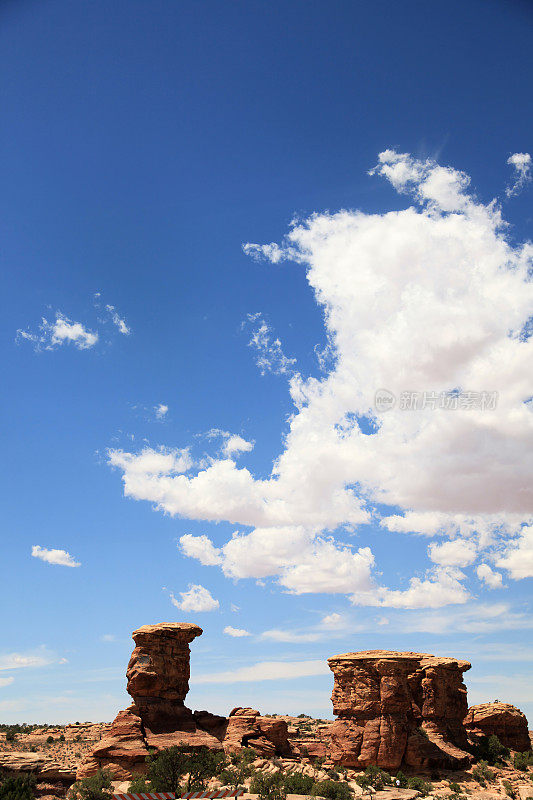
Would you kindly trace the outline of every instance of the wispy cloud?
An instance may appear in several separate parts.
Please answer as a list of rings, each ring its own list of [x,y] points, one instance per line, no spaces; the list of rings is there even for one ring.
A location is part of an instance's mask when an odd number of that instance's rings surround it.
[[[10,676],[8,677],[0,677],[0,687],[4,687],[13,683],[14,681],[14,677]]]
[[[5,671],[24,668],[40,667],[49,665],[55,663],[65,663],[65,659],[60,659],[45,647],[42,646],[33,650],[24,652],[15,652],[0,654],[0,671]]]
[[[327,663],[322,660],[309,660],[292,662],[276,661],[263,661],[250,666],[239,668],[224,672],[200,675],[192,678],[191,683],[195,684],[248,682],[272,680],[290,680],[303,677],[327,674],[330,672]]]
[[[280,339],[274,335],[271,326],[267,323],[262,314],[258,313],[249,313],[243,327],[250,326],[252,332],[248,345],[257,351],[256,362],[263,376],[268,372],[278,375],[289,375],[293,373],[296,359],[287,357],[283,351]]]
[[[532,181],[531,168],[531,155],[528,153],[514,153],[508,158],[507,163],[514,168],[515,176],[513,183],[506,188],[506,196],[509,198],[520,193],[527,184]]]
[[[132,331],[124,319],[120,317],[114,306],[107,303],[105,307],[109,314],[112,322],[118,329],[121,334],[126,335],[131,335]]]

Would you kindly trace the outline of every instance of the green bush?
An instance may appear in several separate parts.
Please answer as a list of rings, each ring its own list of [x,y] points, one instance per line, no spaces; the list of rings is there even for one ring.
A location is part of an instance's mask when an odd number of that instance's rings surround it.
[[[472,777],[482,786],[486,786],[486,782],[491,782],[494,780],[495,776],[493,771],[489,769],[488,764],[486,760],[482,760],[472,769]]]
[[[461,791],[461,785],[456,782],[449,782],[449,787],[451,792],[455,794],[459,794]]]
[[[109,770],[101,769],[93,776],[82,779],[74,784],[70,793],[72,800],[109,800],[112,794],[111,779],[111,774]]]
[[[509,780],[503,780],[502,782],[505,792],[507,796],[513,799],[516,798],[516,793],[512,786],[512,785]]]
[[[53,736],[49,735],[46,740],[46,743],[50,744],[54,742],[54,740]]]
[[[393,779],[393,783],[399,782],[399,787],[402,788],[406,788],[408,784],[408,780],[404,773],[400,771],[398,771]]]
[[[224,752],[214,751],[205,746],[195,749],[185,746],[174,746],[147,757],[148,771],[143,785],[147,788],[131,790],[137,792],[169,792],[182,793],[181,780],[187,774],[187,780],[185,788],[187,792],[203,789],[207,780],[220,774],[226,765]],[[133,780],[137,786],[141,779],[137,778]]]
[[[513,761],[514,767],[519,770],[527,771],[528,767],[533,765],[533,751],[525,751],[523,752],[517,752],[514,754]]]
[[[129,787],[128,792],[131,793],[138,793],[138,794],[151,792],[152,790],[151,786],[147,785],[146,776],[142,775],[134,775]]]
[[[64,734],[61,734],[59,737],[59,741],[61,742],[65,742],[65,738]]]
[[[250,793],[258,794],[261,800],[284,800],[287,793],[285,789],[282,772],[266,775],[259,773],[254,776],[251,782],[250,789]]]
[[[35,777],[31,775],[23,775],[15,777],[8,777],[0,775],[0,800],[33,800],[34,795]]]
[[[288,794],[310,795],[314,782],[310,776],[297,772],[293,772],[285,778],[284,783],[285,792]]]
[[[365,769],[365,773],[355,778],[356,782],[363,788],[372,787],[377,790],[383,788],[383,786],[392,784],[392,779],[389,773],[388,773],[376,766],[369,766]]]
[[[347,783],[340,781],[328,780],[325,780],[314,783],[311,792],[312,795],[326,798],[329,800],[352,800],[352,793]]]
[[[11,730],[7,730],[6,735],[6,742],[14,742],[16,738],[16,734],[15,731]]]
[[[431,783],[426,781],[418,776],[413,776],[408,779],[407,784],[408,788],[416,790],[420,792],[424,796],[428,794],[433,788]]]
[[[483,760],[492,766],[502,762],[509,757],[510,753],[509,749],[502,745],[496,734],[489,737],[485,736],[480,737],[472,749],[473,754],[477,760]]]

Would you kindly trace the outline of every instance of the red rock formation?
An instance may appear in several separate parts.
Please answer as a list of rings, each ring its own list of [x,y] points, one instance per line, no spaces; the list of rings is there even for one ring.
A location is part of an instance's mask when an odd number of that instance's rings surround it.
[[[480,704],[470,707],[464,721],[465,727],[470,735],[477,734],[489,736],[495,734],[503,745],[513,750],[522,752],[531,750],[531,743],[529,735],[527,718],[519,709],[510,704],[494,701],[496,702]]]
[[[132,633],[136,645],[127,668],[127,689],[134,701],[126,710],[119,712],[108,733],[93,749],[90,755],[81,765],[77,774],[78,779],[94,774],[101,767],[108,768],[116,780],[124,780],[146,771],[146,758],[150,748],[158,751],[174,745],[193,747],[206,746],[213,749],[235,750],[248,744],[264,755],[287,754],[290,750],[288,743],[286,722],[260,717],[259,712],[248,709],[235,709],[229,719],[201,711],[192,712],[183,704],[188,691],[190,643],[203,632],[197,625],[184,623],[163,623],[155,625],[145,625]]]
[[[327,660],[335,678],[332,696],[334,714],[339,718],[329,729],[328,757],[335,763],[351,767],[363,767],[373,764],[388,769],[396,769],[402,765],[453,768],[465,767],[471,759],[466,750],[467,740],[462,723],[467,709],[466,691],[461,674],[471,667],[468,662],[425,654],[377,650],[339,655]]]
[[[256,709],[238,707],[231,711],[229,717],[223,742],[224,748],[227,752],[235,751],[244,746],[252,747],[262,756],[267,757],[277,755],[283,755],[287,756],[291,754],[291,749],[288,742],[288,728],[285,720],[269,717],[262,717]]]

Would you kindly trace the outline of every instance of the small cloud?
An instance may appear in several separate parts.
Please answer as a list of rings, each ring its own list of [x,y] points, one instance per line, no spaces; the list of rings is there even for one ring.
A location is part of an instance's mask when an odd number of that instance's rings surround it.
[[[219,601],[212,596],[208,589],[200,585],[194,585],[190,584],[188,591],[179,593],[182,599],[178,601],[172,592],[170,598],[173,605],[183,611],[200,612],[206,612],[216,610],[219,606]]]
[[[10,677],[6,677],[4,678],[0,677],[0,687],[3,687],[12,684],[14,681],[14,679],[11,675]]]
[[[485,583],[489,588],[494,589],[503,588],[503,583],[502,574],[493,570],[488,564],[481,564],[476,568],[476,573],[479,580]]]
[[[74,345],[77,349],[84,350],[92,348],[98,342],[98,333],[85,328],[82,323],[73,321],[58,311],[55,322],[49,322],[44,316],[38,327],[37,332],[33,333],[28,330],[18,329],[15,342],[28,341],[32,343],[36,352],[44,350],[53,350],[60,346],[70,343]]]
[[[257,351],[256,363],[262,375],[271,372],[276,375],[291,375],[295,372],[293,368],[296,363],[296,359],[287,357],[283,351],[280,339],[274,336],[271,326],[267,323],[260,312],[248,314],[246,319],[242,324],[243,329],[246,325],[251,325],[252,333],[248,345]]]
[[[160,421],[164,420],[167,414],[169,409],[168,405],[160,403],[154,407],[154,411],[156,419]]]
[[[342,616],[338,613],[335,612],[330,614],[323,617],[321,621],[321,626],[328,628],[333,629],[341,627],[343,624],[343,620]]]
[[[506,197],[509,198],[518,194],[532,180],[531,171],[531,155],[528,153],[514,153],[508,158],[507,163],[514,168],[515,174],[514,181],[506,190]]]
[[[253,449],[254,445],[253,443],[246,440],[242,437],[238,435],[230,435],[225,442],[223,446],[223,454],[231,458],[234,454],[235,455],[245,452],[249,452]]]
[[[49,549],[36,545],[32,547],[31,556],[40,559],[50,564],[71,567],[77,567],[81,566],[81,562],[77,562],[67,551],[60,549]]]
[[[248,441],[239,435],[223,430],[216,428],[212,428],[205,434],[206,438],[211,439],[222,438],[224,441],[221,448],[221,451],[223,455],[229,458],[244,452],[250,452],[254,446],[254,442]]]
[[[107,304],[105,307],[108,312],[113,323],[118,329],[121,334],[126,335],[130,335],[132,332],[131,328],[127,325],[125,320],[121,318],[113,305]]]
[[[233,613],[236,613],[240,611],[240,607],[237,605],[233,603],[231,603],[230,608]]]
[[[226,626],[223,630],[224,634],[228,635],[234,638],[238,638],[247,637],[251,635],[248,631],[230,626]]]
[[[383,626],[388,625],[389,623],[389,619],[386,617],[380,617],[376,620],[378,625]]]
[[[276,629],[272,629],[263,632],[260,638],[274,641],[287,643],[308,642],[318,641],[321,637],[321,634],[315,632],[301,633],[288,630]]]
[[[102,642],[111,643],[116,642],[116,636],[113,634],[104,634],[100,637]]]

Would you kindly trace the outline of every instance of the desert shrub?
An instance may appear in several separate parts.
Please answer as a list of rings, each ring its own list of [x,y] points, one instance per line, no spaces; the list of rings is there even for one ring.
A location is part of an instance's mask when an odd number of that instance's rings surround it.
[[[495,776],[493,771],[489,769],[487,761],[482,760],[472,769],[472,776],[481,786],[486,786],[486,782],[492,782]]]
[[[15,777],[7,777],[0,774],[0,800],[33,800],[34,795],[35,777],[31,775],[23,775]]]
[[[61,734],[59,737],[59,741],[61,742],[65,742],[65,738],[64,734]]]
[[[484,736],[480,737],[472,749],[473,754],[477,760],[483,760],[491,765],[495,765],[503,761],[509,757],[510,753],[509,749],[502,744],[496,735],[491,735],[490,737]]]
[[[426,781],[422,778],[418,776],[413,776],[408,778],[407,784],[408,788],[413,789],[420,792],[424,796],[428,794],[433,788],[431,783]]]
[[[293,772],[284,779],[284,786],[286,794],[293,794],[310,795],[314,782],[310,776],[297,772]]]
[[[407,778],[402,771],[398,771],[394,777],[392,778],[394,784],[399,783],[399,787],[402,788],[406,788],[408,783],[408,779]]]
[[[54,742],[54,740],[53,736],[49,735],[46,740],[46,743],[50,744]]]
[[[352,800],[352,793],[347,783],[340,781],[328,780],[325,780],[314,783],[311,792],[312,795],[326,798],[329,800]]]
[[[254,776],[251,782],[250,789],[250,793],[254,793],[259,795],[260,800],[284,800],[287,793],[285,789],[282,772],[277,773],[266,775],[259,773]]]
[[[139,794],[144,793],[149,793],[152,789],[147,783],[146,776],[142,775],[134,775],[129,787],[128,792],[131,793],[135,793]]]
[[[110,800],[112,792],[111,779],[111,774],[109,770],[101,769],[93,776],[84,778],[74,784],[70,792],[71,800]]]
[[[10,729],[6,731],[6,741],[9,742],[14,742],[16,739],[16,732]]]
[[[449,787],[451,792],[455,794],[459,794],[461,791],[461,787],[459,783],[455,782],[449,782]]]
[[[185,746],[173,746],[158,753],[149,755],[147,759],[148,769],[146,780],[146,784],[149,788],[141,791],[181,793],[181,780],[187,774],[186,788],[187,792],[203,789],[207,780],[212,777],[219,775],[225,766],[225,755],[221,752],[211,750],[205,746],[194,750]]]
[[[389,773],[388,773],[376,766],[369,766],[365,769],[365,773],[355,778],[356,782],[363,788],[372,787],[377,790],[383,788],[383,786],[392,784],[392,779]]]
[[[529,766],[533,766],[533,752],[529,751],[525,751],[523,752],[517,752],[514,754],[513,761],[514,767],[519,770],[526,771]]]
[[[425,739],[429,739],[428,734],[424,728],[420,726],[416,729],[418,734],[418,735]]]
[[[503,780],[502,783],[504,789],[507,796],[511,798],[516,798],[516,793],[512,786],[512,785],[509,780]]]

